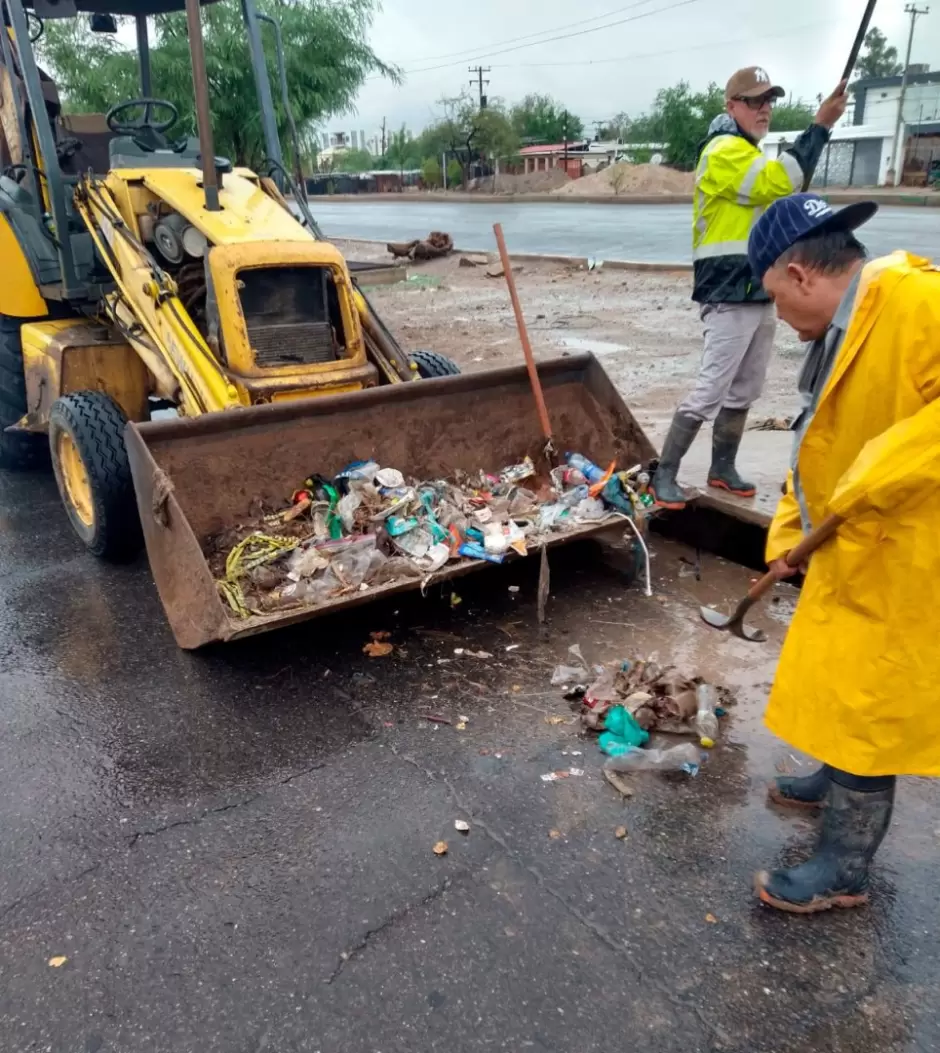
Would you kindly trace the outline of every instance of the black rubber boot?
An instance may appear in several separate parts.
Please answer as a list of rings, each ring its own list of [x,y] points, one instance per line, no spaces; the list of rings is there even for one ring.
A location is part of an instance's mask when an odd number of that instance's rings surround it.
[[[687,502],[686,494],[678,484],[677,475],[682,459],[688,451],[701,427],[702,421],[677,412],[674,417],[665,441],[657,470],[651,481],[650,488],[656,501],[656,507],[678,510],[684,509]]]
[[[713,433],[713,450],[712,463],[708,477],[708,486],[726,490],[740,497],[754,497],[757,491],[755,484],[745,480],[739,475],[735,466],[735,460],[743,435],[749,410],[722,408],[714,422]]]
[[[825,765],[808,776],[779,776],[769,786],[768,795],[772,801],[780,806],[808,810],[819,809],[825,805],[830,783],[829,771]]]
[[[759,898],[768,905],[792,913],[813,913],[837,907],[847,908],[862,905],[868,901],[870,864],[890,825],[895,792],[895,778],[863,779],[832,770],[829,795],[816,852],[807,862],[794,867],[756,874],[755,887]],[[845,781],[858,786],[870,785],[878,788],[860,790],[844,785]]]

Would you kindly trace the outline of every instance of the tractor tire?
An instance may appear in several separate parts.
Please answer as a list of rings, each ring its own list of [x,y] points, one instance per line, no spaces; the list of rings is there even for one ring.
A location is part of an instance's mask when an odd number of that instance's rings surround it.
[[[12,471],[25,471],[48,466],[48,456],[44,436],[25,433],[9,433],[4,430],[19,421],[27,411],[25,380],[20,329],[23,323],[30,320],[9,317],[0,315],[0,468]]]
[[[460,374],[461,370],[455,362],[446,356],[432,351],[420,350],[412,353],[411,360],[417,367],[418,374],[423,379],[429,379]]]
[[[72,526],[89,551],[97,557],[113,562],[125,562],[135,558],[142,546],[142,534],[131,473],[123,435],[126,421],[123,411],[107,394],[97,391],[83,391],[68,394],[57,399],[50,412],[49,443],[56,482]]]

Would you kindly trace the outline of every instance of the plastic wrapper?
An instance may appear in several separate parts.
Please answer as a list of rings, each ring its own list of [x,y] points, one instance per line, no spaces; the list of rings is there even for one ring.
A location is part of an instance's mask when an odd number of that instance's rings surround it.
[[[393,538],[393,544],[401,553],[414,559],[421,559],[427,555],[434,541],[431,533],[425,526],[419,526]]]
[[[362,503],[362,497],[357,491],[352,490],[339,500],[337,507],[337,513],[339,516],[346,533],[352,533],[355,523],[355,514]]]
[[[621,774],[649,771],[670,772],[684,771],[692,776],[697,774],[703,761],[702,751],[692,743],[686,742],[664,749],[630,749],[620,755],[610,757],[604,765],[605,770]]]
[[[575,644],[568,648],[568,664],[562,664],[555,667],[550,681],[553,686],[575,683],[584,680],[589,674],[579,645]]]

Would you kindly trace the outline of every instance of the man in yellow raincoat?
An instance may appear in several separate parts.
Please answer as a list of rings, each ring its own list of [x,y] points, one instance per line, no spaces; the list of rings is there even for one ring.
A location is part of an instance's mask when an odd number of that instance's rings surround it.
[[[766,725],[788,743],[822,761],[823,769],[803,779],[778,779],[770,794],[781,803],[824,808],[818,847],[807,863],[756,875],[759,898],[777,908],[804,913],[867,902],[870,864],[890,824],[897,775],[940,776],[940,317],[940,269],[904,251],[870,261],[852,232],[875,212],[876,205],[862,202],[836,212],[815,194],[799,194],[773,204],[755,226],[749,241],[749,260],[784,319],[810,344],[799,383],[804,405],[796,424],[792,471],[769,533],[766,559],[781,579],[792,573],[784,558],[805,533],[834,513],[844,520],[834,537],[811,557],[800,599],[786,639],[766,713]]]

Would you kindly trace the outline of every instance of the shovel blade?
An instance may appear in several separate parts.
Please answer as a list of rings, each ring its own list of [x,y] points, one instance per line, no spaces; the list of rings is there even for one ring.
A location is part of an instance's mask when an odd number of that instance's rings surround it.
[[[744,625],[743,616],[737,612],[733,615],[729,616],[711,608],[702,606],[699,611],[704,622],[710,626],[721,631],[729,631],[740,638],[752,642],[766,642],[766,633],[759,629],[750,629]]]

